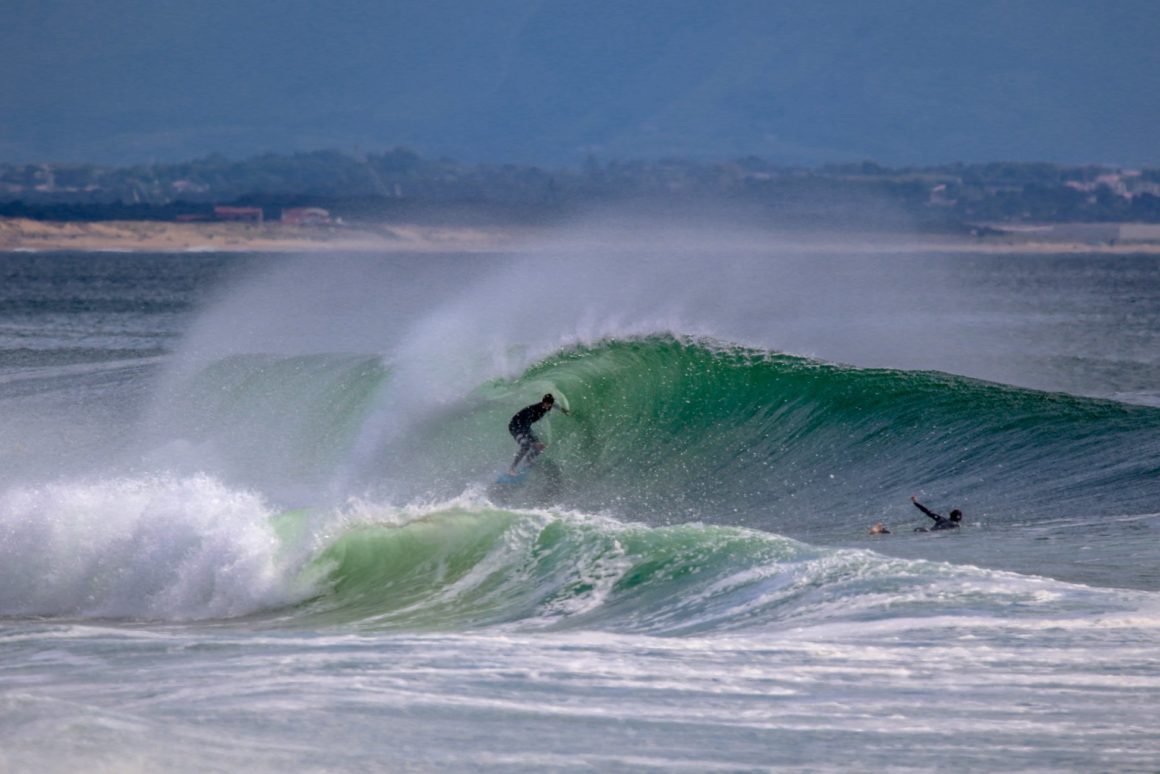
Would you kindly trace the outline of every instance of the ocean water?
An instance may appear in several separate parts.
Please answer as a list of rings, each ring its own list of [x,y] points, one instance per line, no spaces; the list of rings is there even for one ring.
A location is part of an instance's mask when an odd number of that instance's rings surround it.
[[[510,255],[0,254],[0,771],[1157,771],[1160,766],[1160,257],[1153,255],[951,255],[723,242],[667,230],[599,244],[563,238]],[[549,390],[569,409],[536,425],[549,448],[521,487],[495,483],[515,451],[506,420]],[[964,510],[961,529],[926,533],[911,495],[937,511]],[[881,520],[891,534],[867,534]]]

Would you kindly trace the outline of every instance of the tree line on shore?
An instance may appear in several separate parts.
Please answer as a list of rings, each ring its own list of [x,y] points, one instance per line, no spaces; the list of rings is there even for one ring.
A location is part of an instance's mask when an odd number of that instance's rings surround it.
[[[272,218],[287,207],[322,207],[347,222],[468,218],[496,222],[540,222],[567,216],[581,209],[635,202],[642,206],[702,208],[735,205],[787,223],[837,218],[890,227],[902,220],[935,230],[955,230],[988,223],[1160,222],[1160,171],[1016,162],[890,168],[871,162],[804,168],[780,166],[753,156],[729,161],[668,160],[602,162],[592,156],[578,168],[550,169],[518,164],[469,164],[447,159],[429,159],[404,147],[378,154],[351,154],[334,151],[265,155],[234,161],[218,155],[184,163],[113,167],[85,164],[0,164],[0,216],[53,220],[171,220],[212,216],[214,204],[260,207]]]

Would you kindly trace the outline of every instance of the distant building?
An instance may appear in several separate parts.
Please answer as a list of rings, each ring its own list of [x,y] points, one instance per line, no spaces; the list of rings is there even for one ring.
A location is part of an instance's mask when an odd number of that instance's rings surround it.
[[[331,215],[326,209],[314,207],[283,208],[281,215],[281,223],[298,226],[307,225],[328,225],[332,223]]]
[[[239,207],[214,205],[214,216],[217,220],[232,221],[238,221],[262,223],[264,218],[263,210],[259,207]]]

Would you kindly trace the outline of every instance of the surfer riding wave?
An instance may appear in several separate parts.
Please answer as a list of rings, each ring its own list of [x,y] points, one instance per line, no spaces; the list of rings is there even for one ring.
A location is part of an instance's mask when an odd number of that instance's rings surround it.
[[[512,417],[508,425],[508,430],[519,446],[519,450],[509,470],[509,476],[517,476],[517,468],[522,460],[526,460],[528,464],[545,448],[545,444],[536,437],[532,430],[532,424],[540,420],[554,408],[557,408],[566,415],[570,413],[561,406],[556,406],[554,396],[550,393],[544,395],[540,402],[523,408]]]

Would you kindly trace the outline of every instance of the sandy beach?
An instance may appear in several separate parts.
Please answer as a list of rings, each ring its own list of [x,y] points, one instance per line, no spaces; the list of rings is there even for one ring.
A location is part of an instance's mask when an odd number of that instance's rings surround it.
[[[0,251],[15,252],[368,252],[488,252],[521,250],[563,236],[557,229],[504,226],[440,226],[407,224],[311,227],[271,223],[180,223],[147,221],[51,222],[17,218],[0,218]],[[1106,243],[1044,238],[1034,233],[1013,232],[983,237],[965,237],[906,234],[829,235],[780,234],[771,230],[768,234],[751,231],[735,234],[739,246],[758,249],[775,244],[799,252],[918,252],[1030,254],[1059,253],[1108,254],[1160,253],[1160,242],[1152,241]],[[613,232],[566,229],[566,240],[573,244],[606,245]],[[633,242],[633,238],[649,240],[645,232],[616,232],[616,243]],[[689,234],[698,241],[721,239],[723,235],[694,231]]]
[[[414,225],[397,225],[374,227],[314,227],[292,226],[280,223],[181,223],[142,221],[76,222],[50,222],[22,219],[0,218],[0,251],[75,252],[119,251],[130,252],[438,252],[458,251],[469,252],[500,250],[511,246],[519,237],[513,229],[455,228]]]

